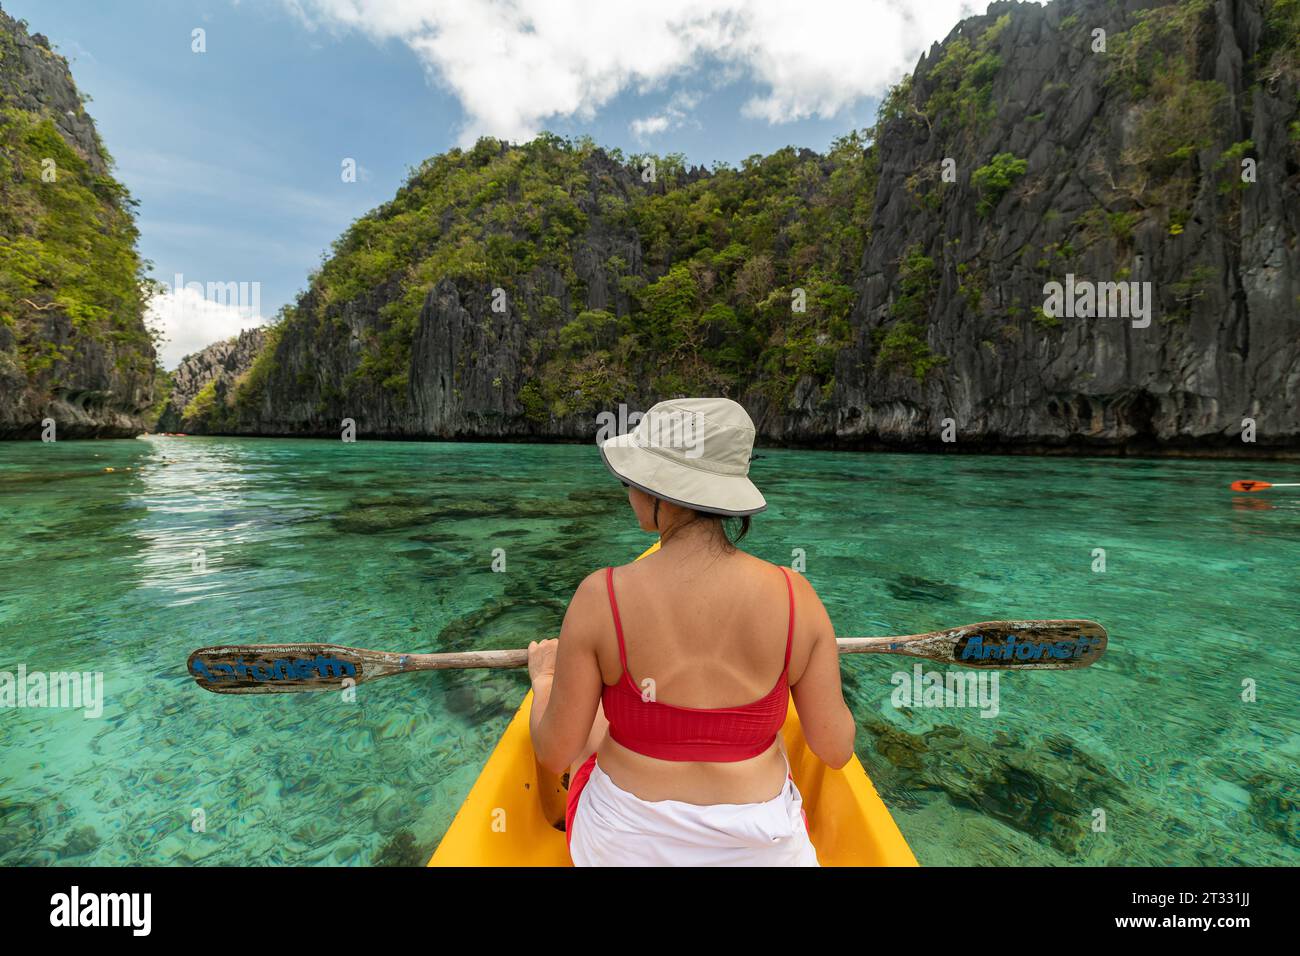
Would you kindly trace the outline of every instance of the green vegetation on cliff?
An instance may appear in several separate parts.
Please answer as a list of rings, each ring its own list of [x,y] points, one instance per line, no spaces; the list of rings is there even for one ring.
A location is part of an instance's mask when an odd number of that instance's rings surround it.
[[[484,138],[470,150],[455,149],[422,163],[392,200],[357,221],[341,236],[295,307],[287,310],[276,337],[291,327],[313,336],[347,329],[346,312],[359,306],[379,319],[362,330],[363,353],[337,398],[353,390],[383,390],[399,405],[406,400],[411,354],[421,308],[436,283],[450,278],[465,295],[487,298],[501,288],[510,311],[529,327],[528,381],[517,397],[534,422],[604,407],[648,380],[657,392],[705,391],[735,394],[756,386],[776,402],[787,401],[800,377],[809,376],[828,395],[835,356],[848,342],[853,275],[865,248],[876,174],[861,134],[838,139],[826,155],[789,148],[730,167],[687,173],[679,157],[606,153],[585,138],[573,142],[547,133],[521,146]],[[574,260],[608,236],[642,250],[636,269],[621,254],[610,255],[600,264],[615,307],[587,309],[588,291]],[[253,372],[223,400],[201,409],[212,425],[229,425],[241,406],[253,405],[275,367],[272,340]]]
[[[982,194],[976,208],[979,215],[988,216],[1017,179],[1024,175],[1028,167],[1027,161],[1010,153],[997,153],[988,164],[978,167],[972,172],[971,183]]]
[[[1170,235],[1181,235],[1204,172],[1201,155],[1220,146],[1222,130],[1232,127],[1234,106],[1228,90],[1221,82],[1199,78],[1194,65],[1219,28],[1213,0],[1185,0],[1134,13],[1135,25],[1110,38],[1111,67],[1107,82],[1125,91],[1137,105],[1137,121],[1132,143],[1123,152],[1124,171],[1116,185],[1117,197],[1142,209],[1162,209]],[[1284,76],[1300,84],[1300,0],[1262,0],[1264,28],[1255,57],[1246,66],[1246,78],[1255,88],[1274,85]],[[1209,165],[1213,171],[1226,170],[1217,188],[1224,193],[1241,192],[1240,161],[1254,151],[1254,143],[1242,140],[1222,149]],[[1238,105],[1248,116],[1253,108],[1253,96],[1245,96]],[[1238,225],[1233,215],[1224,225],[1234,232]]]
[[[829,397],[870,410],[873,398],[926,398],[938,378],[1047,361],[1052,351],[1070,348],[1060,320],[1035,307],[1040,278],[1079,270],[1081,256],[1116,263],[1115,277],[1128,279],[1132,258],[1194,234],[1197,254],[1211,256],[1202,210],[1211,209],[1224,233],[1240,239],[1241,166],[1274,145],[1235,120],[1211,50],[1245,49],[1246,114],[1300,74],[1300,0],[1261,0],[1264,29],[1220,23],[1213,0],[1187,0],[1132,12],[1108,9],[1109,50],[1091,49],[1099,5],[1079,5],[1054,35],[1042,31],[1056,15],[1014,10],[966,21],[883,99],[874,130],[838,139],[825,154],[789,148],[709,170],[686,169],[680,156],[627,155],[547,134],[519,146],[488,139],[422,162],[392,200],[357,221],[341,236],[250,372],[197,410],[214,430],[330,430],[338,417],[365,416],[381,435],[572,435],[581,415],[618,403],[696,391],[756,399],[764,416],[802,428],[834,420]],[[1223,291],[1203,281],[1205,262],[1191,262],[1166,276],[1164,309],[1180,316]],[[1029,83],[1017,65],[1036,43],[1050,48],[1047,83],[1034,65]],[[1121,137],[1107,112],[1125,111]],[[1078,95],[1062,96],[1081,75]]]
[[[65,141],[49,118],[12,108],[0,109],[0,320],[17,329],[27,372],[45,372],[60,356],[54,343],[24,335],[25,323],[54,308],[67,315],[79,335],[109,339],[121,345],[147,346],[150,341],[139,320],[144,307],[141,289],[145,268],[135,249],[137,234],[129,193],[109,175],[95,175],[84,158]]]
[[[333,245],[333,255],[313,278],[311,290],[315,317],[320,322],[334,311],[333,306],[380,294],[381,327],[368,346],[357,377],[403,396],[407,382],[411,346],[421,306],[434,283],[445,278],[504,289],[512,302],[523,300],[521,282],[543,266],[557,270],[574,296],[579,292],[573,270],[571,241],[588,224],[575,199],[589,185],[580,164],[591,149],[575,149],[556,137],[543,136],[523,146],[512,148],[485,138],[469,151],[456,149],[423,162],[392,200],[354,223]]]
[[[112,164],[63,60],[41,35],[28,35],[27,24],[0,11],[0,378],[6,387],[0,397],[0,431],[9,435],[29,433],[42,418],[52,414],[64,429],[62,435],[127,433],[146,422],[156,386],[153,338],[142,320],[149,288],[145,265],[136,251],[135,201],[111,173]]]
[[[1010,22],[1010,14],[1003,14],[973,42],[961,35],[948,43],[941,58],[929,71],[926,79],[935,86],[919,113],[936,126],[981,129],[992,120],[995,110],[992,101],[992,81],[1002,66],[1001,58],[989,49]]]
[[[831,383],[835,354],[849,342],[849,315],[854,303],[852,282],[867,242],[877,172],[856,132],[834,142],[826,157],[788,147],[765,157],[750,157],[737,170],[725,166],[681,188],[650,195],[634,205],[631,216],[644,243],[647,268],[663,277],[636,293],[633,317],[644,344],[657,354],[694,359],[686,368],[676,360],[677,390],[732,390],[752,380],[751,369],[760,369],[757,385],[778,405],[786,401],[799,378],[809,374],[825,391]]]
[[[925,323],[932,307],[937,284],[936,265],[933,259],[925,255],[919,245],[912,245],[899,263],[899,291],[891,307],[891,314],[896,321],[891,325],[874,329],[873,340],[877,347],[875,369],[909,375],[919,383],[923,382],[931,371],[945,364],[947,359],[933,353],[926,340]]]

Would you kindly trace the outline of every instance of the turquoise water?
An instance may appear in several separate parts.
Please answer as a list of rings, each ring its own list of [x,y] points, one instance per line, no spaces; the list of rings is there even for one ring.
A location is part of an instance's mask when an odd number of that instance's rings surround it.
[[[628,560],[648,543],[592,447],[158,438],[119,442],[0,443],[0,669],[103,671],[106,701],[99,720],[70,709],[0,709],[0,864],[363,864],[424,861],[444,830],[526,688],[522,672],[419,674],[361,686],[353,703],[332,694],[236,698],[201,692],[184,673],[188,652],[208,643],[323,641],[403,651],[522,646],[530,637],[555,634],[571,589],[591,569]],[[1231,495],[1232,478],[1295,475],[1295,465],[861,454],[765,450],[753,470],[771,505],[756,521],[750,550],[787,565],[798,548],[841,636],[910,633],[981,620],[1018,617],[1092,617],[1111,630],[1108,655],[1091,670],[1002,675],[997,717],[971,709],[893,707],[891,676],[913,662],[872,655],[845,659],[845,688],[859,723],[858,753],[923,864],[1294,864],[1300,861],[1300,682],[1296,675],[1300,494]],[[493,548],[505,549],[506,573],[492,573]],[[1106,549],[1106,572],[1094,572],[1094,548]],[[1242,701],[1245,680],[1254,681],[1256,701]]]

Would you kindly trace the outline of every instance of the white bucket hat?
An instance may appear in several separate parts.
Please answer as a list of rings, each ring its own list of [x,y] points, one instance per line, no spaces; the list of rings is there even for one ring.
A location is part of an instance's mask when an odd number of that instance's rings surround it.
[[[606,466],[622,481],[663,500],[703,512],[738,517],[762,512],[766,507],[765,499],[748,477],[756,428],[742,406],[726,398],[685,398],[657,403],[644,415],[631,432],[605,440],[599,447]]]

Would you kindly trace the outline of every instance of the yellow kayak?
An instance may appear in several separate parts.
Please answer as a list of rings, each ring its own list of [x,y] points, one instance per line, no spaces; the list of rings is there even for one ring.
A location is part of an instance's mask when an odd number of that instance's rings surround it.
[[[531,746],[529,720],[533,694],[528,693],[432,857],[429,866],[571,866],[564,832],[554,827],[551,820],[563,821],[565,792],[557,779],[542,782]],[[855,755],[843,769],[831,770],[807,748],[795,708],[791,704],[782,732],[795,780],[802,795],[812,840],[822,866],[917,866],[913,854]]]
[[[529,722],[533,694],[528,693],[430,860],[428,866],[572,866],[564,833],[554,823],[563,824],[566,792],[559,779],[538,766],[531,745]],[[822,866],[917,866],[917,861],[856,756],[841,770],[832,770],[808,749],[795,708],[790,702],[782,733],[794,778],[803,799],[813,845]],[[658,550],[658,542],[641,556]]]

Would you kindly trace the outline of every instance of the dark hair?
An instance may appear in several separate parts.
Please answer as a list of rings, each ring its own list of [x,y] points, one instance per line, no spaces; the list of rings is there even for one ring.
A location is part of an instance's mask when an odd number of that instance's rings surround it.
[[[752,525],[752,515],[722,518],[721,522],[723,535],[733,548],[749,533]]]
[[[715,522],[717,535],[724,543],[724,550],[734,550],[740,541],[749,533],[752,523],[751,515],[737,516],[727,516],[691,509],[692,517],[669,530],[667,535],[661,533],[660,540],[662,545],[675,531],[689,524],[702,520]],[[660,499],[655,497],[653,524],[658,528],[658,514]]]

